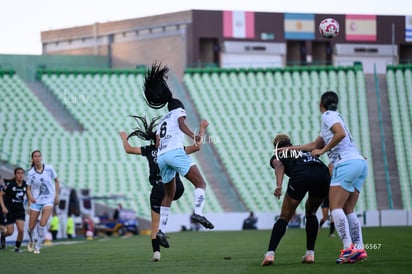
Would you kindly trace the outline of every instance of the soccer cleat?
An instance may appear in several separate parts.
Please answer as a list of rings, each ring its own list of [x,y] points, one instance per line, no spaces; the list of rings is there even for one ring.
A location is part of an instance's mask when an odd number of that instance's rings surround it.
[[[34,248],[34,254],[40,254],[40,249],[36,248],[35,250]]]
[[[205,228],[212,229],[214,228],[214,225],[208,220],[203,216],[197,214],[193,214],[191,217],[191,221],[195,223],[198,223],[204,226]]]
[[[153,256],[151,261],[153,262],[157,262],[160,261],[161,255],[162,254],[158,251],[157,251],[153,253]]]
[[[156,235],[156,236],[159,241],[160,245],[166,248],[169,248],[170,247],[167,239],[168,238],[165,233],[164,233],[160,230],[159,230]]]
[[[303,256],[302,259],[302,263],[307,264],[313,264],[314,262],[314,255],[307,254]]]
[[[264,258],[261,264],[261,266],[264,266],[271,265],[274,261],[275,254],[274,251],[267,251],[264,256]]]
[[[22,249],[21,251],[20,248],[15,248],[14,251],[16,253],[23,253]]]
[[[363,261],[367,259],[367,254],[365,250],[366,249],[354,249],[353,253],[350,257],[350,263],[355,263],[361,261]]]
[[[340,257],[336,260],[336,264],[355,263],[359,261],[363,261],[366,260],[367,256],[367,254],[365,250],[363,249],[355,249],[352,244],[352,246],[349,248],[341,251]]]
[[[27,246],[28,253],[29,252],[33,252],[34,248],[34,242],[30,241],[29,242]]]
[[[351,246],[350,248],[348,248],[343,250],[342,249],[339,257],[336,261],[336,264],[339,264],[350,263],[350,257],[353,252],[353,250]]]

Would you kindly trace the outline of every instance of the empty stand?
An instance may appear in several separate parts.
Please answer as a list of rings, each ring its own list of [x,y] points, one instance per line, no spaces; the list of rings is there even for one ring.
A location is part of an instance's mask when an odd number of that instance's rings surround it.
[[[402,197],[405,209],[412,209],[412,201],[411,197],[412,193],[412,161],[410,155],[412,155],[411,143],[412,139],[411,135],[412,129],[412,66],[408,65],[394,67],[389,65],[386,74],[387,77],[388,93],[393,131],[395,149]]]
[[[355,67],[343,68],[323,67],[311,68],[303,68],[238,70],[234,69],[208,70],[188,69],[184,77],[184,82],[201,116],[210,119],[209,135],[217,135],[222,142],[215,145],[216,150],[233,182],[238,189],[247,206],[256,211],[280,211],[281,202],[273,198],[275,183],[274,171],[269,167],[269,160],[273,153],[272,138],[277,134],[283,132],[289,134],[295,144],[312,141],[320,132],[320,119],[319,102],[321,94],[327,90],[336,90],[341,100],[340,111],[346,119],[358,146],[364,155],[370,159],[371,155],[366,103],[366,92],[362,70]],[[373,172],[369,173],[364,189],[357,210],[376,209],[376,201]],[[369,161],[369,169],[373,171],[372,162]]]

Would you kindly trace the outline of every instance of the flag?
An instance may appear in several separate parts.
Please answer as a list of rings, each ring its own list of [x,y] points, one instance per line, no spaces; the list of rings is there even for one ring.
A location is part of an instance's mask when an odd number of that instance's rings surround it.
[[[284,25],[285,39],[296,40],[313,40],[315,37],[315,22],[313,14],[295,14],[285,13],[284,18]]]
[[[377,36],[376,33],[376,15],[346,15],[345,25],[346,39],[348,41],[376,41]]]
[[[227,38],[255,38],[255,25],[254,12],[236,11],[223,11],[223,36]]]
[[[412,42],[412,16],[405,16],[405,41],[408,42]]]

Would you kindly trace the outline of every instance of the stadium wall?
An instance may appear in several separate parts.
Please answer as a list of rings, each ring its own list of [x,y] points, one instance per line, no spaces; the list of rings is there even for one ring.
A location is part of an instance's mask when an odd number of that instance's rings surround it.
[[[367,227],[402,226],[412,226],[412,211],[402,210],[371,210],[373,211],[357,212],[357,214],[362,226]],[[234,231],[242,229],[243,220],[248,217],[249,212],[235,212],[233,213],[213,213],[205,214],[206,217],[214,223],[216,231]],[[175,232],[182,230],[182,225],[190,229],[190,214],[172,214],[168,220],[168,231]],[[257,227],[260,230],[271,230],[280,212],[276,212],[264,213],[254,212],[254,215],[258,218]],[[292,227],[305,228],[304,212],[297,212],[295,215],[299,217],[294,222],[290,221],[289,226]],[[322,214],[319,209],[317,213],[318,219],[322,219]],[[328,223],[323,226],[328,228]]]
[[[365,32],[371,32],[372,36],[365,40],[361,33],[354,38],[349,38],[347,31],[354,32],[358,31],[356,26],[351,26],[350,15],[340,14],[298,14],[251,12],[253,16],[253,34],[249,37],[240,37],[235,35],[224,33],[225,24],[229,24],[224,19],[225,11],[191,10],[153,16],[109,22],[57,30],[45,31],[40,34],[43,47],[43,54],[68,54],[79,55],[83,54],[108,55],[110,66],[114,68],[132,68],[142,65],[148,65],[157,60],[167,63],[179,78],[183,76],[183,72],[186,67],[196,67],[221,66],[222,57],[226,54],[224,43],[243,43],[244,51],[243,58],[246,54],[251,61],[245,62],[240,59],[236,62],[238,67],[248,67],[255,61],[254,55],[261,53],[268,53],[268,60],[275,58],[276,62],[283,62],[278,66],[297,65],[320,65],[329,64],[339,65],[360,61],[364,63],[364,67],[373,67],[372,60],[368,59],[371,51],[361,51],[354,54],[340,56],[335,62],[336,53],[335,46],[341,44],[351,44],[366,46],[384,45],[386,46],[397,45],[395,52],[391,52],[389,58],[392,62],[412,62],[412,42],[406,40],[405,29],[406,16],[359,15],[369,19],[371,24]],[[327,17],[334,17],[340,24],[340,33],[336,38],[329,40],[323,38],[317,30],[318,22]],[[284,45],[287,53],[270,54],[264,44],[258,44],[258,51],[253,51],[249,43],[280,43]],[[285,23],[290,15],[296,19],[294,35],[287,34]],[[385,53],[384,59],[379,60],[380,63],[388,63],[388,57]],[[310,27],[308,33],[302,32],[308,22]],[[379,49],[377,54],[373,55],[373,59],[380,58]],[[300,20],[299,17],[311,19],[308,21]],[[272,67],[273,62],[267,64]]]
[[[36,76],[36,71],[39,69],[62,69],[66,70],[75,69],[107,69],[109,66],[107,56],[88,56],[58,55],[0,55],[0,68],[5,69],[11,69],[15,70],[19,77],[26,81],[34,81]]]

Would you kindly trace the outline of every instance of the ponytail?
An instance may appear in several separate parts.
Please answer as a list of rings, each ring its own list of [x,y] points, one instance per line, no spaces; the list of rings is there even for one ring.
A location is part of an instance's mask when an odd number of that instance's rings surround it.
[[[156,133],[155,129],[157,125],[157,121],[161,118],[159,117],[155,117],[151,119],[150,124],[146,119],[146,117],[144,117],[131,115],[129,116],[135,118],[136,122],[137,122],[138,126],[133,132],[128,135],[127,139],[128,139],[133,136],[135,136],[143,140],[150,141],[154,143],[155,143],[156,139]]]
[[[157,64],[156,61],[152,66],[147,72],[145,76],[143,90],[144,88],[144,93],[146,102],[151,108],[158,109],[162,108],[168,103],[173,100],[172,94],[166,82],[167,74],[169,70],[167,66],[161,67],[161,64]]]

